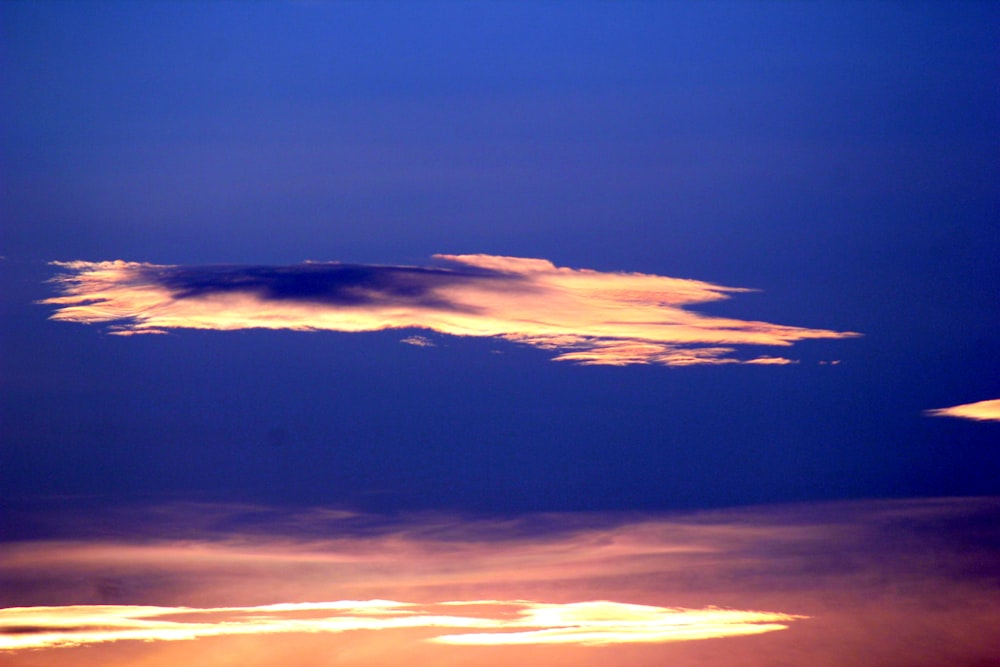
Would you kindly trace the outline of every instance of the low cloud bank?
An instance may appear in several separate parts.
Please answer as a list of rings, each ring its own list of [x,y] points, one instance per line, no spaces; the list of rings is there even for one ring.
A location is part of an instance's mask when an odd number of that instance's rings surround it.
[[[480,518],[433,515],[381,517],[327,509],[301,510],[192,504],[100,512],[64,509],[47,531],[51,539],[0,543],[0,642],[21,664],[78,667],[148,664],[214,667],[223,656],[238,655],[240,665],[313,666],[335,652],[343,665],[473,664],[491,667],[513,664],[650,667],[663,664],[713,667],[806,664],[816,667],[966,665],[993,664],[1000,656],[994,636],[1000,620],[1000,602],[994,592],[1000,576],[1000,498],[948,498],[811,504],[664,514],[549,514]]]

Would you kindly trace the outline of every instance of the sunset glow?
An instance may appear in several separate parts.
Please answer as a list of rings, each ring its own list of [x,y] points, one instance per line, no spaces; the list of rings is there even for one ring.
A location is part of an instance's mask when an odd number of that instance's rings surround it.
[[[630,645],[647,657],[635,664],[653,665],[673,654],[725,639],[713,652],[739,651],[747,665],[765,665],[767,653],[745,654],[749,647],[725,647],[763,633],[789,651],[805,636],[837,665],[849,662],[851,642],[871,631],[899,639],[882,644],[887,663],[907,664],[916,635],[940,636],[942,665],[950,658],[945,648],[961,637],[969,656],[984,655],[988,628],[1000,620],[1000,606],[983,584],[983,564],[996,556],[989,542],[998,508],[994,498],[856,502],[657,515],[551,514],[505,519],[429,515],[391,520],[328,509],[288,512],[263,507],[185,504],[118,513],[118,526],[134,526],[130,540],[100,536],[102,519],[79,514],[63,539],[0,543],[0,649],[27,657],[37,650],[58,650],[60,664],[81,665],[71,647],[91,646],[78,659],[141,641],[146,655],[176,655],[186,644],[297,635],[293,642],[271,639],[271,657],[293,655],[302,638],[315,636],[317,651],[354,643],[380,648],[380,665],[397,665],[416,650],[440,658],[442,652],[485,651],[484,665],[504,665],[503,650],[583,651],[576,664],[600,664],[601,646]],[[955,544],[953,532],[980,525],[985,540]],[[218,530],[236,516],[246,523],[242,531]],[[263,655],[246,664],[268,664]]]
[[[0,667],[1000,667],[1000,168],[1000,88],[997,75],[1000,2],[564,1],[0,1]]]

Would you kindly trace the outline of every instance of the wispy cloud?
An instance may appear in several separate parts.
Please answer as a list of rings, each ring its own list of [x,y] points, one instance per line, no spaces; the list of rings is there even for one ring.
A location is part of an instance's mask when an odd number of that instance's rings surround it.
[[[751,290],[686,279],[636,273],[605,272],[558,267],[546,260],[482,255],[435,255],[445,266],[390,266],[313,263],[282,267],[246,266],[172,266],[119,261],[97,262],[55,262],[66,272],[53,280],[62,293],[41,303],[58,306],[52,320],[107,324],[111,333],[122,335],[161,333],[178,328],[226,330],[257,328],[354,332],[414,328],[461,336],[497,337],[557,352],[555,359],[590,365],[662,364],[672,366],[733,363],[782,364],[791,360],[776,355],[737,356],[738,346],[787,347],[800,340],[846,338],[860,334],[707,316],[689,308]]]
[[[787,629],[789,622],[807,617],[770,612],[709,608],[700,610],[668,608],[603,601],[563,604],[531,604],[518,613],[520,618],[501,627],[510,628],[533,628],[514,632],[461,633],[435,637],[432,641],[449,644],[479,645],[565,644],[604,645],[626,643],[651,643],[685,641],[757,634]]]
[[[386,600],[344,601],[311,603],[286,603],[241,607],[204,608],[112,605],[86,605],[0,609],[0,650],[70,647],[124,640],[159,641],[190,640],[215,636],[299,633],[339,633],[358,630],[441,629],[479,629],[476,633],[434,634],[428,640],[445,644],[479,645],[552,644],[605,645],[629,643],[656,643],[758,634],[788,628],[788,623],[803,617],[777,613],[714,609],[674,609],[601,601],[561,604],[547,604],[524,601],[455,601],[421,605]],[[459,606],[472,613],[453,613]]]
[[[435,345],[431,340],[424,336],[414,335],[401,339],[400,342],[419,347],[434,347]]]
[[[938,416],[962,418],[979,421],[1000,421],[1000,399],[994,399],[992,400],[987,400],[944,408],[928,410],[924,413],[930,416]]]

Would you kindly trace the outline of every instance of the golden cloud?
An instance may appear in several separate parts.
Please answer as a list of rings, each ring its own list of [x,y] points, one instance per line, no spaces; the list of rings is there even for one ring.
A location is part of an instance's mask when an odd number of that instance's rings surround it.
[[[687,610],[599,601],[565,604],[545,604],[526,601],[455,601],[421,605],[385,600],[347,601],[312,603],[283,603],[257,606],[205,608],[113,605],[75,605],[0,609],[0,650],[71,647],[125,640],[156,641],[190,640],[215,636],[299,633],[339,633],[358,630],[431,629],[490,629],[486,632],[434,635],[429,640],[445,644],[482,645],[525,644],[566,644],[597,645],[670,642],[764,633],[787,628],[787,623],[804,617],[776,613],[715,609]],[[459,605],[480,612],[474,615],[446,613]]]
[[[993,399],[938,409],[928,410],[924,413],[930,416],[940,416],[961,418],[979,421],[1000,421],[1000,399]]]
[[[787,347],[801,340],[855,337],[860,334],[708,316],[689,309],[693,305],[722,300],[750,290],[685,279],[637,273],[606,272],[558,267],[547,260],[483,255],[435,255],[450,266],[417,267],[309,263],[285,267],[233,266],[190,267],[118,261],[53,263],[67,272],[54,279],[61,293],[41,303],[57,306],[52,320],[107,325],[115,335],[156,334],[179,328],[226,330],[254,328],[356,332],[392,329],[423,329],[449,335],[495,337],[558,352],[554,359],[589,365],[619,365],[650,363],[674,366],[729,363],[786,364],[791,360],[778,356],[736,357],[736,346]],[[427,339],[414,336],[404,340],[418,345]]]

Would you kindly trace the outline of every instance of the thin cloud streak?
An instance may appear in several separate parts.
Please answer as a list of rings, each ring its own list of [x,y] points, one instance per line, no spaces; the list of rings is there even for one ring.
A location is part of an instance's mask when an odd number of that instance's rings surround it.
[[[780,365],[792,360],[771,354],[745,358],[736,355],[738,346],[788,347],[800,340],[850,338],[860,334],[709,316],[687,309],[695,305],[723,300],[751,290],[663,276],[557,267],[547,260],[483,255],[435,255],[450,266],[417,267],[309,263],[285,267],[229,266],[190,267],[129,262],[55,262],[65,273],[52,279],[62,294],[40,302],[57,307],[52,320],[107,325],[112,335],[161,334],[176,328],[227,330],[254,328],[355,332],[417,328],[455,336],[495,337],[556,352],[554,359],[588,365],[658,364],[672,366],[743,363]],[[403,341],[420,345],[427,339],[415,335]]]
[[[81,646],[125,640],[154,641],[191,640],[216,636],[298,633],[340,633],[359,630],[438,629],[491,629],[487,632],[436,635],[428,639],[434,643],[472,645],[575,644],[592,646],[631,643],[659,643],[756,634],[786,629],[788,623],[805,617],[777,613],[718,609],[688,610],[600,601],[566,604],[548,604],[525,601],[460,601],[423,605],[384,600],[289,603],[241,607],[202,608],[112,605],[86,605],[0,609],[0,651]],[[443,613],[458,605],[476,610],[480,615]]]
[[[438,643],[467,645],[579,644],[589,646],[601,646],[624,643],[661,643],[760,634],[788,628],[788,623],[808,617],[777,613],[710,608],[699,610],[662,608],[645,605],[624,604],[604,601],[566,604],[534,604],[520,612],[524,619],[507,627],[522,625],[537,626],[542,629],[517,632],[468,633],[438,636],[430,640]]]
[[[1000,421],[1000,399],[994,399],[992,400],[987,400],[944,408],[927,410],[925,414],[929,416],[939,416],[960,418],[978,421]]]

